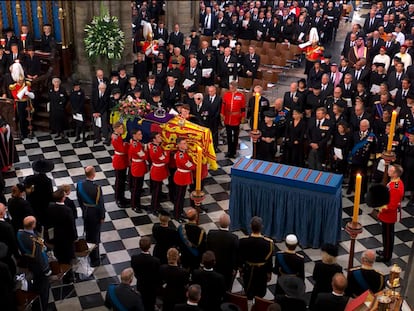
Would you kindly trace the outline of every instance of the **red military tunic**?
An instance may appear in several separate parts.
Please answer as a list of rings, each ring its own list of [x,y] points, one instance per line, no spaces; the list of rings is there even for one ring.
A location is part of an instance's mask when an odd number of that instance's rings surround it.
[[[305,51],[305,56],[308,61],[315,62],[318,60],[320,60],[323,54],[324,50],[324,48],[320,46],[312,47],[314,46],[308,46],[304,49]]]
[[[145,161],[147,160],[147,155],[141,142],[131,139],[130,143],[129,152],[129,158],[131,162],[131,175],[134,177],[143,177],[147,171],[147,166]]]
[[[236,126],[240,125],[242,118],[245,118],[245,110],[246,102],[245,97],[243,93],[237,91],[233,93],[229,91],[224,94],[222,103],[221,113],[224,117],[224,124],[231,126]]]
[[[182,186],[189,185],[193,183],[192,173],[196,168],[195,164],[192,162],[190,157],[187,152],[179,150],[180,151],[177,151],[174,157],[176,162],[177,169],[174,175],[174,181],[176,185]]]
[[[21,85],[17,83],[13,84],[12,83],[9,87],[12,97],[17,101],[25,101],[29,99],[27,95],[24,94],[21,99],[18,98],[18,94],[20,90],[26,86],[27,88],[27,92],[31,92],[31,83],[29,82],[25,82]]]
[[[390,181],[387,186],[389,190],[390,196],[390,200],[386,208],[383,208],[378,215],[378,217],[382,222],[387,223],[395,223],[397,220],[397,212],[403,198],[404,194],[404,183],[399,179],[394,181]]]
[[[113,168],[116,170],[123,170],[127,168],[128,168],[129,164],[128,155],[129,143],[123,141],[122,136],[114,133],[113,135],[112,133],[112,145],[114,149],[114,155],[112,160]]]
[[[162,181],[167,178],[169,174],[167,164],[170,158],[168,153],[170,152],[164,151],[162,147],[153,143],[148,143],[148,149],[149,155],[152,163],[150,171],[150,178],[155,181]]]

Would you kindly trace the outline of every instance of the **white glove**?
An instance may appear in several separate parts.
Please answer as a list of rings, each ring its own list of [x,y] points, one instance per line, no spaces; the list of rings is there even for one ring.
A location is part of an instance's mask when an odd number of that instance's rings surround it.
[[[35,97],[34,93],[32,92],[26,92],[25,95],[27,95],[30,99],[34,99]]]

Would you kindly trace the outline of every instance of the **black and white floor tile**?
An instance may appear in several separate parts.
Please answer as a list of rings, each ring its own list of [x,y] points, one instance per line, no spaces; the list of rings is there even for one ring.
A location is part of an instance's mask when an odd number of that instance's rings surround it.
[[[102,265],[95,269],[92,276],[86,279],[77,279],[74,285],[64,289],[63,297],[73,289],[75,290],[65,299],[60,301],[60,292],[54,289],[50,298],[51,310],[105,310],[103,303],[108,284],[120,281],[118,275],[129,263],[131,255],[138,252],[139,238],[143,236],[150,236],[153,224],[158,221],[157,217],[145,212],[138,214],[130,209],[119,209],[114,201],[114,174],[111,162],[112,148],[102,144],[94,145],[92,140],[75,144],[74,137],[55,140],[48,134],[38,132],[33,140],[16,141],[16,145],[21,161],[15,164],[14,168],[5,174],[7,196],[10,195],[11,186],[22,181],[27,176],[32,174],[31,163],[41,157],[52,160],[55,164],[54,172],[48,173],[53,180],[54,187],[64,184],[73,185],[84,177],[84,166],[93,165],[97,169],[96,182],[102,186],[106,210],[106,216],[102,229],[100,251],[106,255]],[[230,183],[231,179],[230,172],[234,159],[225,159],[226,146],[220,146],[221,152],[217,154],[218,170],[210,173],[206,180],[204,205],[208,207],[208,214],[201,215],[200,224],[207,231],[215,227],[219,217],[228,208]],[[397,223],[394,253],[392,263],[396,263],[405,270],[414,237],[414,207],[403,208],[401,222]],[[381,249],[381,229],[376,220],[369,215],[370,209],[362,203],[360,221],[364,227],[363,233],[358,236],[355,249],[356,254],[354,264],[358,266],[361,253],[366,249]],[[320,249],[298,249],[305,256],[306,288],[309,293],[313,288],[311,276],[315,262],[320,260]],[[343,267],[347,267],[350,242],[349,236],[343,231],[338,260]],[[352,213],[353,197],[343,195],[343,226],[349,221]],[[240,139],[240,156],[249,156],[251,152],[249,137],[247,131],[242,131]],[[274,275],[269,284],[269,289],[265,298],[272,299],[276,279]],[[382,263],[376,263],[376,268],[385,274],[389,273],[390,267]],[[82,219],[76,219],[79,236],[83,234]],[[150,197],[147,190],[142,200],[143,205],[149,205]],[[242,290],[240,282],[236,279],[233,288],[234,293]],[[161,203],[165,209],[172,209],[172,205],[168,200]],[[276,249],[284,250],[284,243],[276,242]],[[76,201],[76,194],[73,190],[70,197]],[[243,232],[236,232],[239,236],[243,236]],[[189,206],[188,198],[185,206]],[[405,198],[403,206],[408,202]],[[144,186],[148,188],[148,181]]]

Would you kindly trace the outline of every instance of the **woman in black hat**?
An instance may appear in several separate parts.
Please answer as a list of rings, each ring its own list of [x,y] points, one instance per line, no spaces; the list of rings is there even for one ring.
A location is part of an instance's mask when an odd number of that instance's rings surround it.
[[[309,305],[310,309],[311,309],[319,293],[328,293],[332,292],[332,277],[337,273],[342,273],[342,267],[336,263],[336,258],[338,255],[338,249],[335,245],[329,244],[325,244],[321,246],[322,256],[322,261],[316,263],[313,272],[312,276],[315,282],[313,292],[312,290],[311,299]]]
[[[35,174],[27,177],[24,182],[26,188],[27,198],[34,210],[37,221],[37,228],[39,232],[45,220],[45,213],[48,206],[52,199],[53,189],[52,180],[45,174],[54,170],[54,164],[49,160],[41,159],[36,161],[32,163],[32,168]]]
[[[258,141],[257,146],[257,151],[256,158],[262,160],[272,162],[275,160],[276,144],[277,127],[274,121],[275,117],[275,113],[272,109],[264,112],[264,121],[259,127],[260,133],[261,135]]]

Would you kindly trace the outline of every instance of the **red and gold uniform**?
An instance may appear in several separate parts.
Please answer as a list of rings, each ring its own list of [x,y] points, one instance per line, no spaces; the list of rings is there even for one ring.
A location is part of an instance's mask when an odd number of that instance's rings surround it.
[[[404,185],[400,178],[389,181],[387,185],[389,192],[390,198],[389,202],[386,206],[381,208],[378,217],[382,224],[383,252],[384,261],[386,262],[391,260],[393,251],[394,241],[394,226],[397,221],[397,214],[404,196]]]
[[[222,103],[221,114],[224,118],[224,123],[226,128],[228,145],[228,156],[233,158],[236,154],[239,134],[239,127],[243,118],[245,118],[245,114],[246,100],[244,94],[237,91],[233,92],[229,91],[224,94]]]
[[[321,46],[312,44],[312,45],[305,47],[304,50],[306,61],[305,70],[305,74],[308,74],[310,70],[313,66],[316,61],[321,60],[322,56],[323,56],[324,48]]]
[[[25,138],[29,135],[29,123],[27,119],[28,117],[28,113],[27,109],[30,102],[29,101],[30,99],[26,92],[23,95],[18,93],[25,87],[27,87],[27,92],[31,92],[31,83],[27,81],[23,81],[22,83],[16,83],[9,85],[9,89],[13,98],[15,101],[15,110],[17,107],[17,112],[19,120],[19,126],[22,137]]]
[[[114,149],[114,155],[112,160],[112,164],[115,171],[115,198],[118,205],[119,206],[125,207],[126,200],[125,197],[125,188],[127,169],[129,165],[128,155],[129,143],[123,141],[122,136],[115,133],[112,135],[111,142]]]
[[[147,158],[147,154],[145,151],[145,146],[139,141],[131,139],[130,144],[128,155],[131,162],[130,166],[131,180],[131,205],[132,209],[138,212],[141,212],[141,204],[140,199],[142,192],[144,180],[144,176],[147,171],[147,166],[146,162]]]
[[[148,144],[148,149],[149,157],[152,163],[150,171],[151,189],[152,196],[151,200],[151,204],[152,212],[158,213],[161,208],[159,199],[161,194],[163,181],[168,177],[168,165],[170,158],[169,152],[164,150],[161,146],[152,142]]]
[[[174,156],[177,168],[174,177],[174,182],[176,186],[177,193],[175,202],[174,207],[175,218],[178,219],[183,212],[184,203],[184,199],[187,187],[189,185],[193,183],[192,171],[193,171],[197,168],[186,151],[178,150]]]
[[[176,169],[175,153],[174,151],[170,151],[170,159],[168,165],[169,174],[168,181],[169,197],[170,201],[174,204],[175,203],[176,189],[174,181],[174,176]]]

